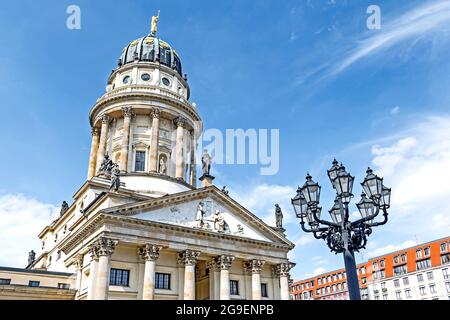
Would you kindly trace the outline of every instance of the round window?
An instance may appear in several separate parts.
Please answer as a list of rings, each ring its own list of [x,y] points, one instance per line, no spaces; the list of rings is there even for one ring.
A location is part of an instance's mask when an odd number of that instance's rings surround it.
[[[170,86],[170,82],[171,83],[169,79],[165,77],[164,78],[163,76],[162,81],[165,86]]]
[[[146,73],[145,73],[141,75],[141,79],[144,81],[149,81],[151,78],[150,74]]]
[[[130,83],[131,79],[131,77],[129,76],[125,76],[123,79],[123,83],[126,84]]]

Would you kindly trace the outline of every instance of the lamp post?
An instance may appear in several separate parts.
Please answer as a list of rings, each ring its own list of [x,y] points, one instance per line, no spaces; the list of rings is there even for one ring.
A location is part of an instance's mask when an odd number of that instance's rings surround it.
[[[347,284],[351,300],[361,300],[354,253],[366,247],[367,238],[372,232],[372,228],[386,224],[388,220],[388,214],[387,210],[390,206],[391,189],[383,186],[383,179],[374,174],[372,169],[368,168],[366,177],[362,183],[363,192],[360,200],[356,205],[362,217],[354,222],[349,221],[349,206],[352,196],[354,177],[347,173],[343,165],[334,160],[333,165],[327,172],[331,183],[336,192],[334,204],[329,211],[332,221],[325,220],[321,218],[322,209],[319,205],[321,188],[319,184],[313,181],[309,172],[306,177],[306,182],[303,186],[298,188],[296,196],[291,201],[297,217],[300,221],[301,227],[305,232],[312,233],[316,239],[324,239],[332,252],[343,254],[347,278]],[[381,211],[383,217],[381,221],[375,221]]]

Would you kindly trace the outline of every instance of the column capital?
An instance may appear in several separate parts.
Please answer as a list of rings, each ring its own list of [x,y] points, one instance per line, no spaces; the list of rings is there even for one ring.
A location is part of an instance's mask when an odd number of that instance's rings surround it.
[[[295,265],[295,263],[289,262],[285,262],[287,263],[276,264],[278,265],[274,266],[273,272],[277,272],[275,273],[279,276],[285,276],[289,277],[289,272]]]
[[[217,263],[221,270],[229,270],[231,267],[232,262],[235,260],[235,257],[230,255],[222,255],[215,258],[217,262]]]
[[[103,124],[109,124],[112,119],[111,117],[106,114],[104,114],[101,116],[101,120]]]
[[[243,263],[244,270],[247,274],[260,273],[264,264],[265,264],[265,261],[256,259],[252,259]]]
[[[78,254],[75,258],[74,263],[73,263],[77,270],[81,270],[83,267],[83,261],[84,255],[82,254]]]
[[[174,122],[178,128],[179,127],[185,128],[187,123],[187,119],[181,116],[177,118],[174,121]]]
[[[221,271],[220,270],[220,266],[219,263],[218,263],[216,258],[212,258],[214,259],[209,260],[206,265],[209,270],[210,268],[210,271],[217,272]]]
[[[122,107],[121,109],[124,117],[128,117],[131,118],[134,114],[133,115],[133,111],[132,107]]]
[[[186,265],[190,265],[192,266],[196,264],[198,256],[201,254],[199,253],[201,252],[188,249],[179,254],[178,262],[183,264]]]
[[[117,240],[110,239],[105,237],[101,237],[91,245],[90,250],[91,256],[97,258],[97,259],[101,256],[111,256],[113,253],[118,242]]]
[[[154,261],[158,260],[160,254],[160,250],[163,248],[161,246],[149,244],[146,244],[145,246],[138,249],[138,252],[141,257],[146,261]]]
[[[93,136],[99,136],[100,134],[100,129],[96,127],[93,127],[91,130],[92,137]]]
[[[156,108],[152,108],[150,114],[152,118],[156,118],[159,119],[161,114],[161,113],[160,109]]]

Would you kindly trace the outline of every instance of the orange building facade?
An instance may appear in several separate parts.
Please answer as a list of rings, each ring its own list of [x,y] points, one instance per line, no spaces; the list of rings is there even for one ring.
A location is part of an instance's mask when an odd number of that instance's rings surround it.
[[[361,298],[367,300],[429,300],[450,300],[450,237],[447,237],[373,258],[366,262],[357,265],[359,282],[361,291]],[[290,286],[290,297],[294,300],[345,300],[349,298],[346,282],[346,276],[344,268],[295,282]]]

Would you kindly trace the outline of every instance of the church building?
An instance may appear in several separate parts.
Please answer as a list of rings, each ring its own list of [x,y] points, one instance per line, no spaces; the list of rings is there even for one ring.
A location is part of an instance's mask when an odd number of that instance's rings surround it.
[[[197,142],[202,132],[202,120],[195,104],[190,102],[190,88],[183,72],[180,56],[169,43],[157,38],[157,17],[152,18],[151,34],[132,41],[123,49],[116,67],[109,76],[106,91],[95,103],[89,113],[92,138],[86,181],[75,193],[71,204],[63,203],[60,216],[38,234],[41,241],[40,253],[30,253],[29,264],[25,269],[0,267],[0,299],[87,299],[100,300],[113,299],[220,300],[238,299],[245,300],[289,300],[289,273],[294,264],[286,257],[295,245],[286,238],[280,220],[276,227],[270,226],[229,196],[228,192],[215,186],[210,171],[212,159],[205,151],[201,164],[196,162]],[[197,176],[197,166],[202,175]]]

